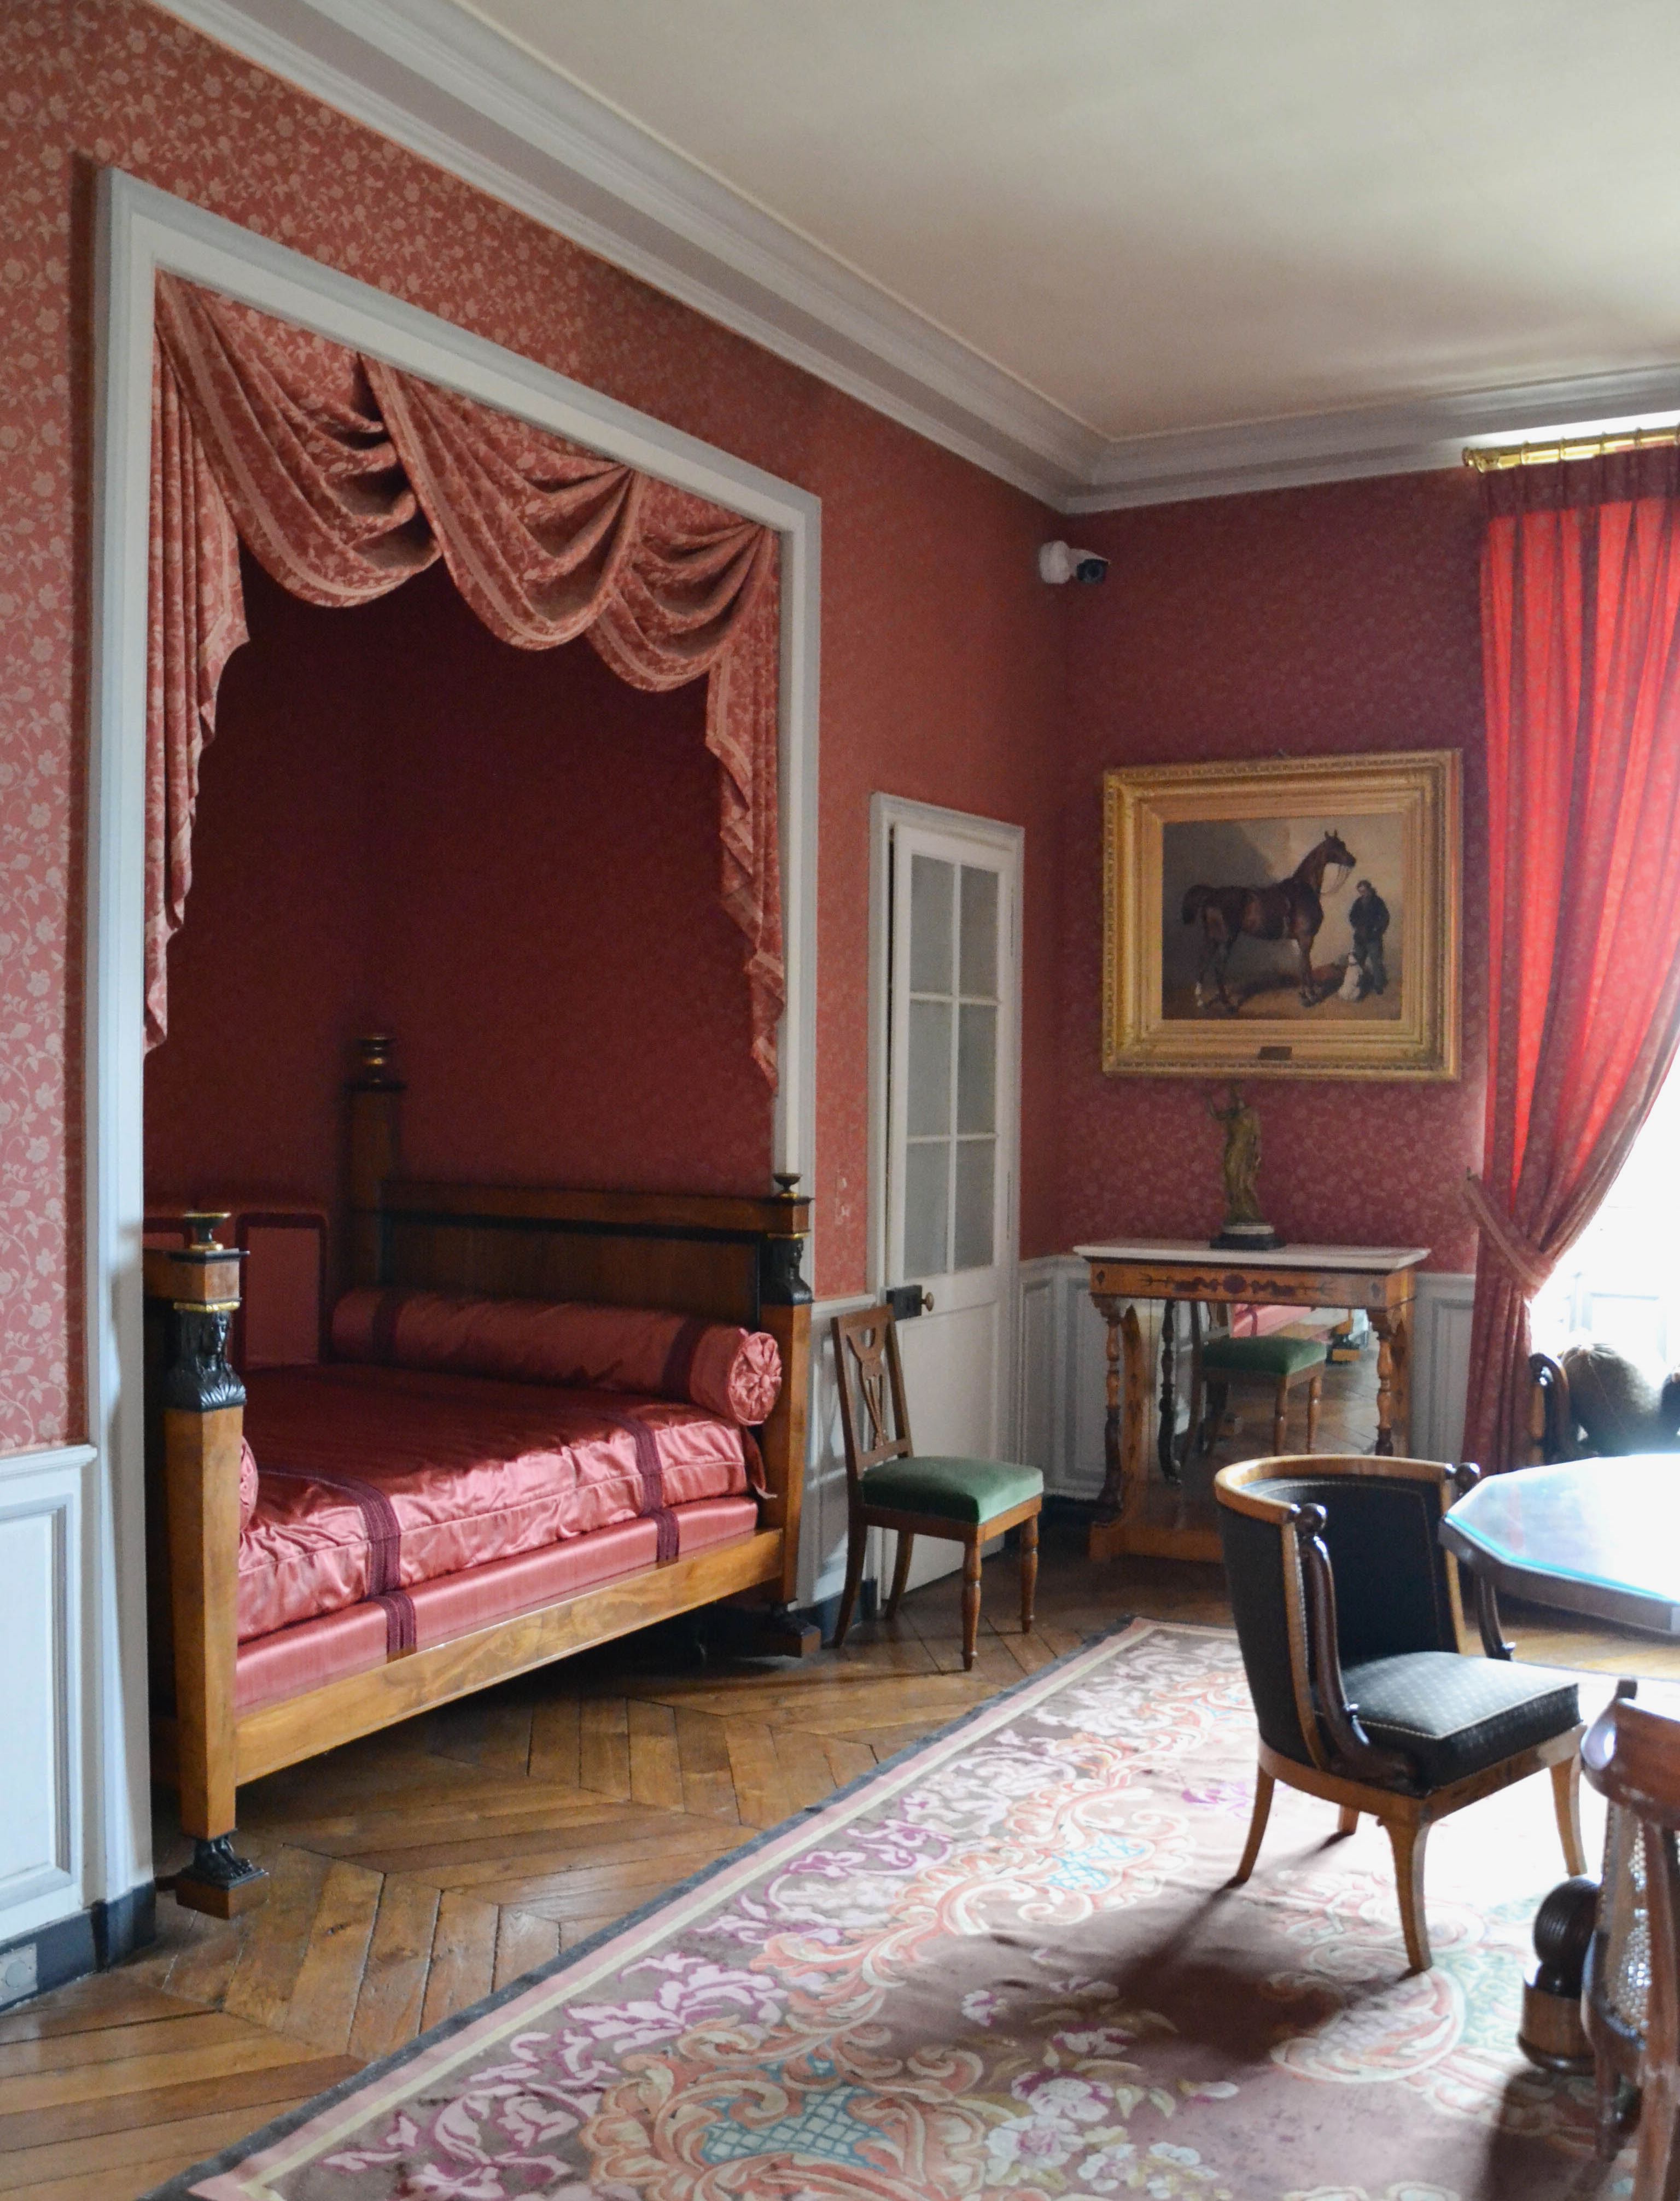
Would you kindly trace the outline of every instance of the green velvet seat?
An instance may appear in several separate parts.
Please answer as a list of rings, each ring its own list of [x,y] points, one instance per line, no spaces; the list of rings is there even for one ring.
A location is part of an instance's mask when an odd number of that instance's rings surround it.
[[[1210,1450],[1231,1383],[1268,1384],[1272,1389],[1272,1453],[1282,1453],[1285,1450],[1289,1393],[1304,1383],[1307,1391],[1306,1450],[1315,1450],[1324,1370],[1329,1353],[1325,1341],[1279,1332],[1259,1336],[1235,1336],[1221,1332],[1195,1341],[1192,1379],[1192,1428],[1198,1447]]]
[[[916,1454],[911,1435],[894,1315],[884,1304],[831,1318],[831,1329],[848,1481],[849,1527],[845,1580],[833,1642],[844,1643],[861,1587],[870,1529],[893,1530],[898,1548],[886,1617],[894,1618],[906,1587],[915,1536],[926,1535],[957,1541],[963,1547],[963,1665],[972,1670],[978,1653],[982,1547],[1012,1528],[1019,1532],[1022,1632],[1031,1631],[1037,1570],[1038,1519],[1043,1496],[1043,1475],[1035,1466],[988,1459]]]
[[[1043,1479],[1038,1469],[993,1460],[913,1455],[872,1467],[860,1477],[865,1504],[893,1511],[929,1515],[967,1524],[977,1524],[1031,1499],[1043,1498]]]
[[[1321,1341],[1276,1334],[1253,1337],[1216,1336],[1205,1341],[1201,1356],[1204,1370],[1275,1378],[1295,1375],[1327,1362],[1327,1346]]]

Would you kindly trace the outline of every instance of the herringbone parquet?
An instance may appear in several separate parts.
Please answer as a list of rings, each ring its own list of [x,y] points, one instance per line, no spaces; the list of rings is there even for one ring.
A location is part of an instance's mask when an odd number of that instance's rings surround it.
[[[1013,1559],[989,1568],[985,1603],[1006,1632],[984,1624],[976,1670],[962,1672],[956,1583],[947,1580],[911,1597],[896,1624],[861,1627],[841,1653],[708,1668],[678,1630],[551,1668],[242,1789],[241,1841],[273,1875],[267,1905],[226,1925],[160,1902],[158,1943],[119,1970],[52,1994],[0,2021],[0,2192],[50,2201],[126,2201],[590,1934],[1017,1680],[1118,1617],[1114,1584],[1084,1564],[1074,1538],[1046,1555],[1039,1625],[1030,1639],[1007,1631],[1015,1600]],[[1213,1570],[1175,1569],[1157,1601],[1194,1617],[1219,1618],[1223,1602]],[[180,1846],[167,1825],[160,1828],[159,1869],[167,1871]]]
[[[241,1839],[273,1875],[267,1905],[239,1922],[220,1924],[161,1900],[159,1941],[134,1961],[0,2017],[0,2192],[43,2201],[127,2201],[673,1886],[706,1863],[850,1780],[1128,1612],[1213,1623],[1229,1619],[1219,1570],[1161,1562],[1089,1566],[1077,1529],[1048,1532],[1035,1634],[1013,1634],[1014,1561],[988,1565],[979,1662],[961,1671],[957,1582],[950,1577],[909,1597],[897,1622],[862,1626],[840,1653],[707,1668],[678,1629],[555,1667],[280,1774],[240,1792]],[[1654,1674],[1680,1672],[1680,1654],[1654,1642],[1560,1626],[1554,1617],[1510,1615],[1523,1657]],[[167,1824],[160,1828],[159,1870],[185,1853]],[[1327,1413],[1326,1448],[1347,1440]]]

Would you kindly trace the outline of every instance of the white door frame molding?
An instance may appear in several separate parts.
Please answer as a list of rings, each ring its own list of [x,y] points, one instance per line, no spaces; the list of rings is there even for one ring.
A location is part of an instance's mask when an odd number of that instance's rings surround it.
[[[1013,860],[1016,883],[1010,940],[1001,945],[1011,973],[1011,1021],[1002,1039],[1013,1092],[1011,1128],[1003,1142],[1007,1183],[1002,1235],[1011,1271],[1019,1264],[1019,1236],[1022,937],[1021,888],[1025,831],[1023,826],[876,791],[871,797],[869,991],[867,1281],[872,1294],[879,1294],[888,1278],[888,1223],[885,1177],[889,1135],[888,1083],[890,975],[890,855],[892,831],[900,823],[939,832],[955,833],[995,848]]]
[[[150,1875],[145,1665],[140,1241],[143,1215],[144,755],[153,300],[157,273],[173,272],[517,415],[776,528],[782,543],[781,822],[788,1000],[780,1034],[781,1084],[773,1119],[774,1167],[809,1174],[814,1147],[816,856],[821,507],[815,496],[553,371],[115,169],[100,176],[95,312],[96,433],[85,1044],[85,1260],[89,1432],[102,1462],[84,1652],[96,1765],[82,1903],[117,1897]]]
[[[1001,1041],[1011,1093],[1008,1127],[1001,1141],[1005,1178],[1001,1238],[1004,1251],[1000,1288],[1005,1328],[1000,1428],[1014,1433],[1018,1419],[1018,1387],[1015,1378],[1019,1226],[1021,1050],[1023,962],[1022,892],[1025,830],[1023,826],[877,791],[871,799],[867,1258],[867,1287],[874,1297],[890,1282],[886,1172],[889,1147],[889,1020],[890,1007],[890,860],[892,831],[901,824],[967,838],[1002,853],[1013,866],[1010,938],[999,945],[1010,975],[1006,1028]]]

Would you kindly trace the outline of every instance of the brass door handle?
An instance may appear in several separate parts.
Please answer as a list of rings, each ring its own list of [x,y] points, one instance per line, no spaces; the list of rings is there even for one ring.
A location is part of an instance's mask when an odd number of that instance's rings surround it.
[[[931,1293],[925,1289],[921,1294],[921,1305],[924,1312],[930,1313],[935,1310],[935,1301]]]

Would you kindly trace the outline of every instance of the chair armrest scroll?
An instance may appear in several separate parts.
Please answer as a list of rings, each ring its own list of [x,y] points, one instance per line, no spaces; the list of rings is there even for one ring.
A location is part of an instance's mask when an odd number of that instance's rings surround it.
[[[1334,1578],[1328,1551],[1322,1536],[1327,1517],[1323,1506],[1308,1503],[1292,1509],[1289,1525],[1294,1532],[1307,1595],[1309,1669],[1314,1701],[1337,1771],[1389,1789],[1417,1793],[1423,1786],[1413,1762],[1406,1755],[1373,1744],[1358,1720],[1357,1707],[1348,1701],[1339,1653]]]

